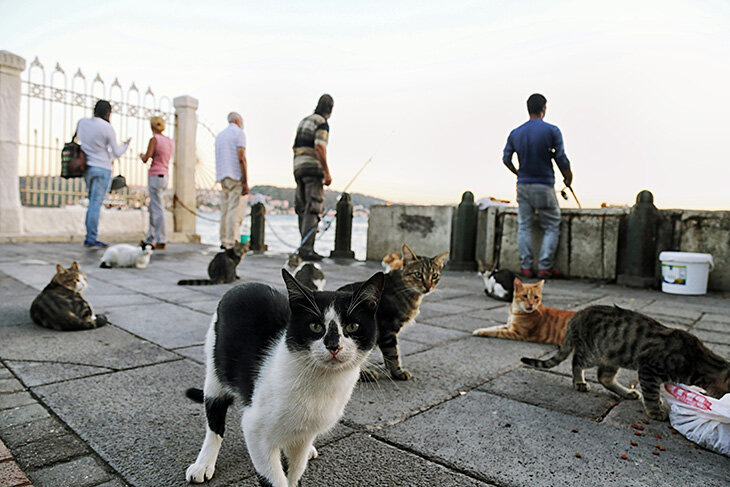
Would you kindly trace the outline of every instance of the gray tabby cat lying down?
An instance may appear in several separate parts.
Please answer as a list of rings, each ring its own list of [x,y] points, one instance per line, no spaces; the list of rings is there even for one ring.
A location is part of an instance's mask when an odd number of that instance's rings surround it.
[[[545,361],[522,357],[522,363],[538,368],[551,368],[562,362],[573,352],[573,383],[576,390],[584,392],[590,389],[584,378],[584,369],[598,365],[598,380],[605,388],[626,399],[637,399],[642,398],[642,394],[618,383],[615,378],[620,367],[638,370],[645,410],[650,417],[660,420],[666,420],[666,412],[661,408],[660,387],[663,382],[678,382],[701,387],[712,397],[719,398],[730,392],[730,363],[707,349],[699,339],[683,330],[668,328],[649,317],[637,312],[609,306],[596,305],[578,312],[568,323],[564,343],[553,357]]]

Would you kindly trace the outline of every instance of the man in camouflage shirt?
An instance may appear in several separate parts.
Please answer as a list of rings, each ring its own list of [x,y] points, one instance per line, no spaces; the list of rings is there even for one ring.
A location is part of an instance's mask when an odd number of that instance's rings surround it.
[[[299,254],[303,260],[320,260],[324,257],[314,252],[315,238],[318,226],[324,207],[324,186],[329,186],[332,181],[327,162],[326,151],[329,133],[329,127],[327,121],[332,114],[333,102],[331,95],[325,94],[320,97],[314,113],[306,117],[299,123],[293,147],[294,156],[293,161],[293,167],[294,175],[297,185],[295,197],[295,210],[298,216],[299,228],[302,239],[306,238],[299,250]]]

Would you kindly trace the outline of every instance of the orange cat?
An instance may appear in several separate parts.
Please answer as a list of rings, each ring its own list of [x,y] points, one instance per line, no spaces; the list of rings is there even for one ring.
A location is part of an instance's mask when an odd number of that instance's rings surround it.
[[[541,302],[544,279],[535,284],[524,284],[517,278],[514,278],[514,295],[507,324],[474,330],[473,334],[477,336],[496,337],[561,345],[564,338],[567,323],[576,312],[544,307]]]
[[[384,272],[387,273],[399,269],[403,267],[403,260],[398,253],[393,253],[386,255],[383,259],[381,263],[384,269]]]

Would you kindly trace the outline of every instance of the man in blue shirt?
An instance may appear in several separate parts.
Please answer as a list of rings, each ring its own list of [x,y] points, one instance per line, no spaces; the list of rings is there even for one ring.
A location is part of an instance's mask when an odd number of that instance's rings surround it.
[[[539,278],[562,277],[562,273],[553,267],[554,255],[558,244],[561,215],[554,189],[555,178],[552,163],[554,159],[564,178],[565,185],[570,186],[573,178],[568,158],[565,154],[561,132],[557,127],[543,121],[546,111],[546,98],[539,94],[533,94],[526,100],[530,120],[512,131],[509,136],[503,153],[503,162],[507,168],[517,176],[518,230],[518,247],[521,263],[521,276],[526,277],[534,277],[532,247],[532,223],[536,212],[539,223],[544,232],[540,251],[537,274]],[[512,164],[512,156],[515,152],[518,156],[519,170]]]

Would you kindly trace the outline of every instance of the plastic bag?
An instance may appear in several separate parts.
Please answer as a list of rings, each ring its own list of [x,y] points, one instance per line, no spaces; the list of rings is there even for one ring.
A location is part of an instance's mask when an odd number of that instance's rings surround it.
[[[670,422],[673,427],[691,441],[703,447],[730,457],[730,394],[725,394],[720,400],[709,397],[701,393],[702,389],[681,384],[665,383],[662,393],[663,398],[670,407],[669,416]]]

